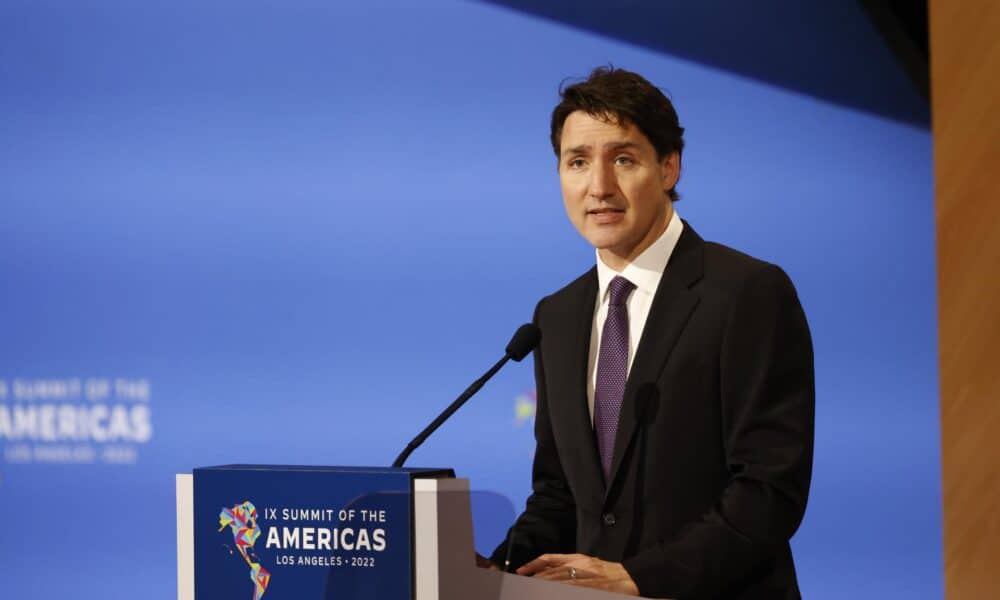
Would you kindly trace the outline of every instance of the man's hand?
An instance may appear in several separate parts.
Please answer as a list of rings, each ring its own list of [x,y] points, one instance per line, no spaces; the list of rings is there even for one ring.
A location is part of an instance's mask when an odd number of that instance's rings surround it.
[[[494,571],[499,571],[500,567],[490,560],[476,552],[476,563],[477,567],[486,569]]]
[[[621,563],[609,562],[581,554],[544,554],[517,569],[517,574],[532,576],[539,579],[556,581],[629,595],[638,596],[639,592],[636,585]]]

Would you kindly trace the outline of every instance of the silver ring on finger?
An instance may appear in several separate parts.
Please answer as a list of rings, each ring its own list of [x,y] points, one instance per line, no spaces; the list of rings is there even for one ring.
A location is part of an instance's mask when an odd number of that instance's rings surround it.
[[[570,577],[570,579],[576,579],[577,577],[577,571],[575,567],[570,567],[569,573]]]

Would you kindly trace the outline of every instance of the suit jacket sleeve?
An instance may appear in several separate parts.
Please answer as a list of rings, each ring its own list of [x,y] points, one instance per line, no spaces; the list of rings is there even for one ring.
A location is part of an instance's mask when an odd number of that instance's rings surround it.
[[[492,562],[502,566],[507,556],[509,542],[513,541],[514,548],[511,552],[511,569],[516,568],[544,553],[563,552],[572,552],[575,546],[576,524],[576,514],[575,503],[563,472],[552,431],[544,381],[544,369],[540,350],[536,349],[534,355],[536,386],[537,390],[535,428],[536,448],[532,472],[532,493],[527,500],[525,510],[508,533],[507,539],[496,548],[491,557]],[[538,326],[538,317],[544,298],[535,309],[534,322]]]
[[[721,340],[719,382],[724,449],[730,477],[716,504],[699,520],[682,528],[677,534],[622,561],[644,597],[718,597],[738,587],[787,545],[804,515],[811,474],[815,401],[812,345],[806,320],[792,283],[781,269],[769,264],[749,276],[731,307]]]

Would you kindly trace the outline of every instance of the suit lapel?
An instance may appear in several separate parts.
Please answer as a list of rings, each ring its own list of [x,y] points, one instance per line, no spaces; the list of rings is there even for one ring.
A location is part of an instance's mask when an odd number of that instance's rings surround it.
[[[699,300],[699,295],[689,288],[702,277],[703,270],[704,242],[685,221],[683,230],[657,288],[626,384],[616,437],[611,469],[608,484],[605,488],[606,495],[617,475],[626,451],[639,425],[636,402],[636,391],[645,383],[655,383]]]
[[[574,486],[575,493],[592,493],[591,504],[600,504],[603,496],[603,476],[588,406],[587,393],[588,362],[595,303],[598,287],[595,267],[584,278],[583,283],[558,321],[558,327],[544,334],[551,340],[564,340],[569,344],[559,343],[566,350],[550,354],[555,364],[545,364],[545,369],[559,381],[566,381],[565,395],[558,402],[550,400],[550,410],[559,411],[560,415],[553,418],[553,423],[567,423],[564,433],[569,440],[569,446],[577,451],[561,457],[567,470],[572,470],[579,485]]]

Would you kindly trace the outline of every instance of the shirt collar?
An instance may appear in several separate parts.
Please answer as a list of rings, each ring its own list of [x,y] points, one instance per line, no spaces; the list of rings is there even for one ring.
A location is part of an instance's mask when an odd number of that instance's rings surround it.
[[[662,234],[646,249],[623,269],[620,273],[605,264],[601,259],[599,253],[595,250],[599,288],[599,297],[602,303],[606,298],[610,281],[616,276],[622,276],[635,285],[636,289],[650,296],[654,294],[671,255],[678,241],[683,230],[683,224],[676,210],[674,210],[668,225]]]

